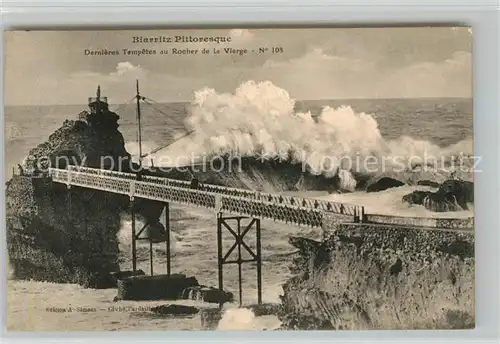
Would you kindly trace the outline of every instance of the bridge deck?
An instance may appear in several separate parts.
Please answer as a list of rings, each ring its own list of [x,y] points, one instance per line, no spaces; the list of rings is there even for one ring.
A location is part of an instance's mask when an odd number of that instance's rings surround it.
[[[334,215],[342,215],[343,222],[359,223],[367,219],[369,223],[376,223],[387,226],[432,229],[430,228],[453,229],[464,229],[473,227],[473,219],[441,219],[425,218],[415,219],[381,215],[366,215],[363,206],[305,198],[272,194],[208,184],[202,184],[196,189],[191,189],[191,183],[187,181],[151,176],[142,176],[139,182],[136,174],[111,171],[69,165],[69,169],[50,169],[51,178],[55,182],[126,195],[132,198],[137,197],[163,202],[170,202],[200,207],[226,213],[310,227],[322,227],[325,214]],[[352,216],[351,221],[345,221],[346,217]]]
[[[142,176],[140,181],[136,180],[136,174],[110,171],[82,167],[70,166],[69,169],[51,169],[50,173],[53,181],[65,184],[89,188],[142,198],[164,202],[171,202],[195,206],[222,212],[292,224],[301,226],[322,227],[323,212],[327,212],[353,216],[353,220],[364,212],[363,207],[354,205],[304,198],[271,194],[207,184],[202,185],[196,189],[191,189],[190,182],[165,178],[149,176]]]

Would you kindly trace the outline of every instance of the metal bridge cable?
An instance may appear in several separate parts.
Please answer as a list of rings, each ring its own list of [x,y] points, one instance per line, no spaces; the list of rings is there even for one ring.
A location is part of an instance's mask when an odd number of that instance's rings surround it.
[[[143,155],[142,157],[145,157],[151,154],[153,154],[157,152],[162,149],[166,148],[171,145],[175,143],[185,137],[190,135],[196,131],[197,130],[191,130],[182,136],[176,139],[172,142],[157,148]],[[142,97],[143,101],[148,105],[158,112],[168,117],[170,117],[168,114],[162,111],[152,104],[151,104],[150,100],[156,104],[161,105],[163,105],[147,97]],[[248,135],[253,136],[253,133],[243,130],[245,129],[237,128],[228,128],[229,131],[238,131]]]
[[[143,101],[147,104],[149,105],[158,112],[170,118],[170,115],[159,109],[157,106],[163,106],[164,104],[158,102],[151,98],[147,97],[143,97]],[[179,122],[174,120],[174,122],[180,123]],[[152,104],[153,103],[155,104]]]
[[[166,148],[184,138],[190,135],[195,132],[195,130],[191,130],[186,133],[180,137],[166,144],[156,148],[147,153],[144,154],[140,157],[142,158],[146,157],[159,151]],[[170,117],[170,115],[154,106],[155,105],[150,102],[153,102],[157,104],[161,104],[147,97],[142,97],[143,102],[148,105],[156,111],[160,113],[168,118]]]
[[[158,105],[162,105],[162,103],[158,102],[155,100],[151,98],[147,97],[143,97],[144,100],[147,100],[152,102]]]
[[[142,155],[143,158],[149,156],[147,155],[153,154],[172,145],[173,144],[188,136],[195,132],[195,130],[191,130],[180,137],[167,144],[161,146],[154,149],[147,153]]]
[[[130,105],[130,103],[137,97],[135,96],[131,98],[131,99],[124,103],[119,105],[118,106],[116,109],[112,109],[113,112],[118,112],[122,110],[125,106]]]
[[[147,100],[149,100],[150,99],[145,97],[142,99],[144,102],[144,103],[150,106],[155,110],[160,113],[166,116],[168,117],[166,118],[170,118],[170,115],[165,112],[161,110],[153,104]],[[160,105],[159,103],[155,102],[156,104]]]
[[[149,105],[154,109],[164,115],[168,117],[169,115],[156,107],[152,104],[150,102],[156,103],[154,104],[158,105],[162,105],[162,104],[148,97],[143,97],[144,102]],[[245,131],[244,129],[240,128],[228,128],[228,130],[233,131],[238,131],[251,135],[253,135],[253,133]],[[147,101],[151,101],[149,102]]]
[[[244,129],[240,128],[228,128],[228,130],[233,131],[239,131],[246,134],[253,135],[253,133],[245,131]],[[151,107],[162,114],[166,116],[170,116],[169,115],[155,107],[154,105],[144,100],[146,104],[150,105]],[[161,105],[161,104],[151,99],[146,97],[147,100],[150,100],[154,102],[159,105]]]
[[[191,130],[182,136],[176,139],[172,142],[157,148],[156,148],[149,152],[143,155],[142,157],[145,157],[151,154],[153,154],[157,152],[162,149],[166,148],[180,140],[190,135],[196,131],[197,130]],[[170,115],[159,109],[154,105],[162,105],[162,104],[148,97],[141,97],[144,102],[144,103],[150,106],[156,111],[160,113],[168,118],[170,117]],[[247,132],[244,130],[240,128],[229,128],[230,131],[239,131],[247,134],[253,136],[252,132]],[[152,104],[152,102],[154,103],[156,104]],[[175,120],[174,123],[176,122]]]
[[[176,126],[180,126],[185,127],[183,124],[178,121],[172,119],[170,115],[160,109],[149,102],[147,100],[143,99],[143,102],[148,105],[154,110],[159,113],[165,116],[168,120],[169,124]]]

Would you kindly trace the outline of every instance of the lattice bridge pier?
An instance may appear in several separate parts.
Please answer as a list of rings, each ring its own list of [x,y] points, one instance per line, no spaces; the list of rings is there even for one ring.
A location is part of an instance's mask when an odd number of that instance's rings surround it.
[[[243,288],[242,283],[243,279],[242,268],[242,264],[247,263],[256,263],[257,273],[257,302],[260,306],[262,302],[262,265],[261,242],[261,223],[260,219],[241,216],[225,216],[221,213],[217,213],[217,235],[218,269],[218,276],[219,292],[223,294],[224,265],[235,264],[238,266],[238,280],[239,306],[243,306]],[[228,231],[234,238],[234,244],[225,252],[223,252],[223,238],[222,234],[224,229]],[[255,233],[255,251],[245,241],[245,237],[253,229]],[[243,259],[243,250],[247,252],[251,257],[250,259]],[[237,255],[237,259],[231,259],[231,255],[236,249]],[[219,307],[222,308],[222,303],[219,303]]]
[[[132,250],[132,271],[133,275],[137,275],[137,241],[149,241],[149,255],[150,275],[154,276],[153,244],[157,243],[165,243],[166,267],[166,275],[171,276],[171,257],[170,224],[170,204],[167,202],[163,203],[163,211],[165,218],[165,232],[163,238],[156,238],[151,236],[151,230],[149,235],[141,237],[142,234],[147,231],[148,226],[155,225],[147,220],[145,224],[137,232],[137,214],[136,207],[137,201],[135,197],[131,197],[129,209],[131,217],[131,234],[132,240],[131,244]]]
[[[250,263],[254,263],[256,267],[257,291],[257,303],[262,305],[262,268],[261,223],[261,219],[242,216],[236,216],[226,215],[221,212],[216,214],[217,224],[217,257],[218,279],[218,288],[220,296],[224,294],[224,265],[236,265],[238,269],[238,297],[239,307],[243,306],[243,283],[244,277],[242,265]],[[149,236],[140,236],[147,231],[147,227],[153,225],[147,221],[142,227],[138,228],[137,213],[135,206],[138,199],[131,197],[130,202],[130,207],[132,239],[132,271],[133,275],[137,275],[137,241],[145,240],[149,242],[149,255],[150,275],[154,277],[153,245],[156,241]],[[171,268],[172,254],[170,236],[170,205],[167,201],[164,205],[163,211],[165,219],[165,239],[159,243],[165,243],[166,269],[166,275],[171,277]],[[230,248],[224,252],[224,232],[229,233],[233,241]],[[254,235],[253,248],[250,243],[246,241],[250,235]],[[219,303],[219,308],[223,308],[223,302],[221,297]],[[248,255],[252,258],[244,258],[245,252],[248,257]]]

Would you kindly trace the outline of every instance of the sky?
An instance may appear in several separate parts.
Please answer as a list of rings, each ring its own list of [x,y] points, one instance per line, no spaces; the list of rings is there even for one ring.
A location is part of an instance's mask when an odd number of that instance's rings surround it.
[[[95,96],[96,85],[101,84],[102,92],[112,104],[126,103],[135,93],[135,80],[140,79],[141,93],[159,102],[191,101],[195,91],[208,87],[220,92],[232,92],[242,83],[249,80],[268,81],[285,90],[296,100],[374,98],[472,97],[472,31],[465,27],[409,27],[401,28],[246,29],[192,30],[21,31],[6,32],[4,36],[5,104],[11,105],[84,104],[89,96]],[[279,47],[283,49],[282,54],[252,53],[244,55],[160,55],[159,50],[172,48],[209,49],[227,47],[253,49]],[[162,43],[132,44],[133,36],[159,37],[180,35],[232,37],[231,43],[188,43],[184,44]],[[144,56],[86,56],[84,50],[124,49],[156,49],[159,54]]]

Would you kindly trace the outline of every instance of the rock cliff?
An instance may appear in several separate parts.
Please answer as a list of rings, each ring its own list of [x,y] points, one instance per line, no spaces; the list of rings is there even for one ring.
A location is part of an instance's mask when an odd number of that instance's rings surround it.
[[[322,242],[299,238],[291,238],[289,242],[300,250],[291,269],[296,275],[284,284],[282,300],[285,315],[281,317],[285,329],[433,329],[472,328],[475,324],[474,301],[474,234],[470,232],[459,232],[431,230],[415,230],[379,227],[358,229],[354,226],[338,225],[334,234]]]
[[[97,113],[95,103],[90,106],[91,111],[82,113],[81,120],[67,121],[44,142],[30,151],[18,175],[13,176],[6,184],[6,201],[7,247],[13,278],[41,280],[45,281],[78,283],[90,287],[106,287],[111,283],[109,273],[119,269],[117,261],[118,251],[117,233],[120,227],[120,214],[129,208],[129,197],[89,189],[74,187],[68,189],[66,185],[53,183],[45,172],[50,165],[65,168],[67,164],[80,164],[84,166],[97,167],[107,164],[105,168],[116,169],[120,168],[125,171],[130,161],[130,156],[125,149],[124,140],[118,129],[118,115],[108,110],[107,104],[101,102]],[[158,218],[162,205],[137,203],[137,211],[150,219]]]

